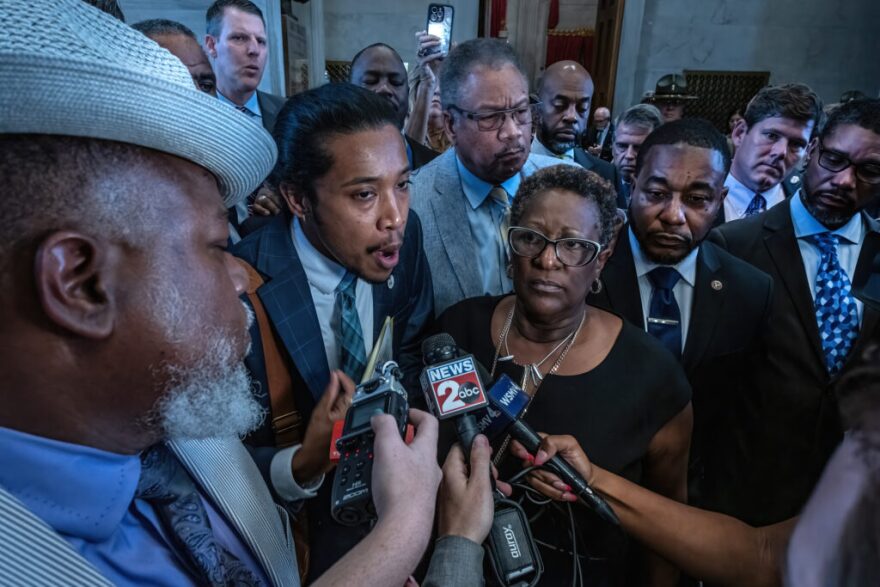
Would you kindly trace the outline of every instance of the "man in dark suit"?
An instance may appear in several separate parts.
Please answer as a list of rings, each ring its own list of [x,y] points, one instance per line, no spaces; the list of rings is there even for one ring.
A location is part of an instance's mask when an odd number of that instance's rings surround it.
[[[615,126],[611,121],[611,113],[609,109],[605,107],[598,107],[593,114],[593,124],[587,135],[586,139],[583,144],[587,151],[591,154],[609,162],[612,160],[612,151],[611,153],[612,142]]]
[[[588,170],[595,172],[616,187],[619,182],[618,174],[613,165],[587,152],[579,146],[581,137],[587,130],[587,123],[594,87],[590,74],[576,61],[560,61],[549,66],[538,81],[537,94],[540,102],[536,107],[538,114],[538,122],[531,149],[533,153],[575,162]],[[618,207],[625,208],[625,204],[618,193]]]
[[[417,216],[409,210],[409,165],[395,115],[386,99],[350,84],[332,84],[291,97],[275,131],[284,146],[270,180],[284,197],[286,208],[267,227],[243,239],[232,251],[255,268],[265,282],[256,290],[292,379],[293,403],[306,422],[302,446],[291,459],[295,478],[305,486],[333,468],[327,456],[333,418],[344,414],[351,391],[346,379],[361,380],[369,353],[387,315],[394,318],[393,354],[412,383],[420,367],[418,347],[428,320],[433,314],[431,278],[422,248],[421,227]],[[330,519],[330,483],[326,483],[307,506],[311,552],[310,577],[317,577],[368,533],[368,526],[347,528]],[[266,358],[257,321],[252,331],[253,350],[246,363],[270,412]],[[248,441],[257,446],[274,445],[272,419]],[[345,393],[336,391],[341,379]]]
[[[775,284],[771,325],[762,333],[766,353],[744,368],[751,372],[756,384],[741,398],[737,408],[742,415],[743,430],[737,432],[740,451],[737,457],[745,489],[728,508],[751,525],[773,523],[796,514],[804,504],[841,434],[832,387],[849,363],[878,332],[878,312],[853,298],[851,291],[864,285],[880,246],[880,225],[860,210],[880,195],[880,99],[853,102],[834,110],[820,134],[809,143],[807,166],[799,195],[785,201],[761,215],[727,224],[712,232],[711,240],[772,276]]]
[[[370,90],[389,100],[396,112],[399,127],[403,134],[411,167],[415,170],[431,161],[439,154],[402,132],[409,110],[409,88],[407,72],[402,59],[395,49],[384,43],[376,43],[361,50],[351,59],[350,82]]]
[[[663,124],[663,119],[661,113],[655,106],[648,104],[638,104],[628,109],[619,117],[615,126],[612,142],[612,163],[617,169],[620,181],[617,186],[619,197],[625,201],[628,207],[635,177],[635,168],[639,150],[647,137],[651,132]]]
[[[639,151],[634,190],[629,209],[630,222],[602,273],[603,289],[590,297],[590,302],[615,312],[656,337],[682,362],[693,389],[694,425],[689,476],[691,502],[710,507],[719,489],[719,481],[726,481],[726,443],[737,424],[729,410],[732,399],[744,392],[748,381],[741,376],[744,364],[760,351],[756,343],[769,317],[772,283],[769,276],[705,240],[727,192],[722,185],[731,161],[724,137],[708,121],[690,118],[669,123],[650,133]]]
[[[761,213],[791,197],[799,188],[800,176],[793,173],[805,154],[809,140],[815,135],[822,112],[822,102],[810,88],[802,84],[763,87],[749,102],[743,118],[734,127],[731,137],[735,150],[730,172],[724,184],[730,191],[715,225]]]

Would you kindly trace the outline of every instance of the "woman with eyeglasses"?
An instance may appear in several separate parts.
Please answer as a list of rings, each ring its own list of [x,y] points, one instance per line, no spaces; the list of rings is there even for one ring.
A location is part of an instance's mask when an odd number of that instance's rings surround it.
[[[685,502],[687,457],[692,425],[689,384],[677,360],[653,338],[613,314],[588,305],[588,294],[601,288],[600,273],[612,250],[608,247],[614,232],[616,194],[610,184],[580,167],[559,165],[539,170],[523,181],[512,204],[508,237],[513,295],[467,299],[451,307],[439,319],[439,327],[491,370],[493,380],[506,373],[531,396],[523,419],[539,433],[572,435],[599,466],[672,499]],[[541,585],[568,585],[578,578],[586,585],[675,585],[678,572],[669,564],[638,549],[617,530],[608,526],[583,505],[572,504],[572,519],[565,507],[557,504],[535,505],[526,500],[531,526],[540,547],[545,569]],[[505,480],[520,470],[520,460],[510,454],[508,438],[493,438],[495,462]],[[573,554],[572,526],[576,539],[576,558]]]

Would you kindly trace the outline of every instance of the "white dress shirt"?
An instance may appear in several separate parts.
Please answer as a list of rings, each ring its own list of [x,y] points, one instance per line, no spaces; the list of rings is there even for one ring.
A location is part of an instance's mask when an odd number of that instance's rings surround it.
[[[346,270],[343,266],[320,253],[307,239],[298,218],[294,217],[291,223],[291,236],[296,251],[305,272],[320,327],[328,364],[331,371],[340,368],[340,349],[337,344],[336,337],[340,317],[336,309],[336,288],[345,276]],[[358,277],[355,288],[355,302],[364,338],[365,359],[369,356],[373,345],[373,309],[372,286]]]
[[[795,233],[810,291],[811,298],[815,301],[816,276],[819,269],[821,257],[815,245],[805,237],[830,231],[811,215],[804,205],[801,199],[801,190],[792,198],[791,209],[791,215]],[[866,232],[861,213],[857,213],[844,225],[836,230],[830,232],[841,237],[837,247],[838,259],[841,267],[852,281]],[[864,305],[858,298],[854,298],[857,307],[860,325],[862,320]]]
[[[693,297],[696,274],[696,264],[699,248],[696,248],[677,264],[673,265],[661,265],[649,260],[641,249],[638,241],[631,227],[628,227],[628,234],[638,281],[639,290],[643,313],[643,327],[647,332],[647,318],[649,317],[651,298],[654,288],[647,273],[660,266],[671,267],[677,270],[681,277],[673,288],[673,293],[679,308],[681,318],[680,323],[682,335],[682,353],[685,347],[693,302]]]
[[[732,173],[729,173],[723,185],[729,189],[728,193],[724,201],[724,206],[725,222],[743,218],[748,207],[757,193],[747,187],[734,177]],[[785,200],[785,193],[781,183],[764,192],[758,192],[765,198],[767,210]]]

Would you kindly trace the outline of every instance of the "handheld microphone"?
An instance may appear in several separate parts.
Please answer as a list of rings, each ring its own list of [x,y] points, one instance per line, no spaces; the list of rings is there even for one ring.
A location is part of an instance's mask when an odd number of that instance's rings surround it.
[[[542,438],[527,424],[519,419],[528,402],[529,396],[506,375],[502,375],[489,391],[489,401],[491,406],[498,414],[497,418],[492,418],[486,425],[486,432],[493,429],[507,432],[533,454],[538,450]],[[604,520],[619,527],[620,523],[616,515],[604,499],[594,492],[580,474],[576,471],[561,457],[555,455],[546,462],[574,492]]]
[[[422,344],[423,359],[426,366],[421,375],[421,384],[427,403],[436,417],[441,421],[454,418],[456,428],[466,459],[469,457],[473,440],[479,431],[473,412],[486,409],[488,402],[480,373],[479,365],[472,355],[461,353],[450,334],[442,333],[427,338]]]

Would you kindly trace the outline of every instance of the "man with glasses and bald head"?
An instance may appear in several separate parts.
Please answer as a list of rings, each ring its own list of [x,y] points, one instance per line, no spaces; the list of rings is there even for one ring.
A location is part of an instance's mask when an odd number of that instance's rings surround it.
[[[492,39],[474,39],[455,47],[446,59],[441,74],[441,99],[447,131],[454,146],[414,174],[410,204],[422,220],[425,250],[432,273],[436,313],[465,298],[483,295],[497,295],[510,291],[513,285],[507,275],[506,226],[510,204],[522,179],[540,168],[560,163],[560,159],[531,153],[533,111],[527,81],[517,57],[508,44]]]

